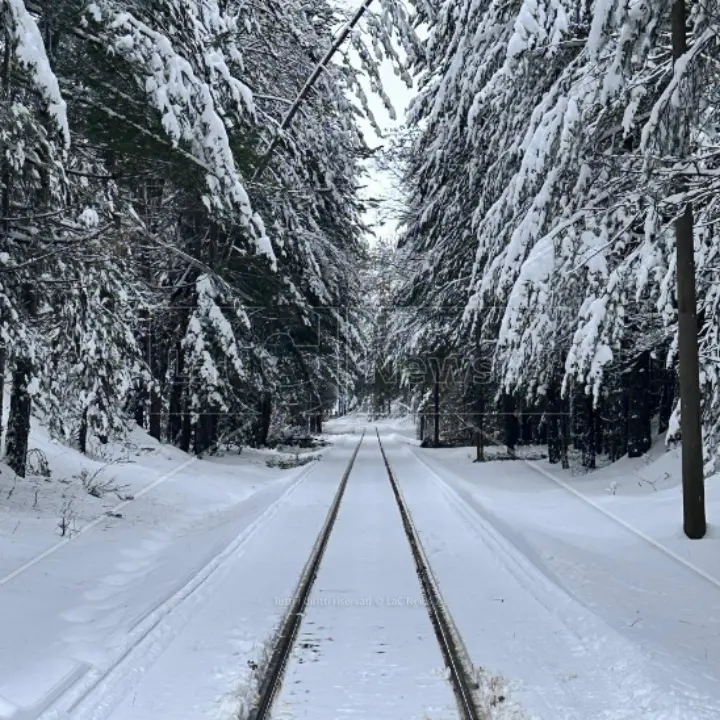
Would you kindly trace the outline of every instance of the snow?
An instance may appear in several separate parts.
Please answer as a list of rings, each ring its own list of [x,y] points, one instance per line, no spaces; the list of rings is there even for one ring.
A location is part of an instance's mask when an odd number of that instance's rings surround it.
[[[89,228],[98,227],[100,222],[99,216],[97,212],[94,208],[86,207],[80,215],[78,219],[80,223],[84,225]]]
[[[184,54],[176,33],[170,32],[171,38],[127,12],[118,12],[108,20],[107,29],[115,36],[111,38],[112,47],[144,75],[144,86],[149,101],[160,114],[163,128],[175,149],[187,145],[187,156],[207,171],[205,179],[211,195],[202,197],[206,207],[223,211],[234,210],[237,221],[250,230],[257,252],[267,257],[272,267],[277,265],[271,242],[257,222],[232,150],[228,133],[232,123],[231,113],[238,118],[247,114],[252,118],[254,111],[251,92],[246,85],[234,77],[218,49],[203,54],[201,72],[197,72],[193,64]],[[214,14],[205,9],[205,18],[212,27],[200,29],[200,20],[194,17],[196,9],[189,12],[188,22],[194,32],[205,35],[222,32],[219,7]],[[225,107],[222,99],[227,88],[232,102]],[[97,7],[91,6],[87,11],[97,19]],[[205,43],[214,44],[216,38],[204,37]]]
[[[474,660],[511,680],[515,698],[540,718],[712,718],[720,714],[720,656],[716,651],[720,625],[718,612],[719,540],[711,525],[710,538],[698,543],[683,537],[677,451],[664,452],[659,444],[648,458],[622,461],[587,476],[571,476],[544,462],[491,462],[473,465],[474,449],[424,451],[405,444],[390,455],[419,528],[446,602]],[[708,482],[709,517],[720,510],[718,483]]]
[[[9,29],[17,44],[15,50],[18,60],[26,67],[33,71],[33,80],[48,104],[48,109],[61,133],[65,146],[70,147],[70,134],[67,116],[67,107],[60,90],[58,80],[53,72],[48,59],[40,31],[35,21],[26,8],[23,0],[6,0],[3,7],[10,15]]]
[[[260,661],[284,610],[281,600],[292,593],[323,522],[352,448],[349,443],[333,458],[302,473],[303,479],[280,497],[224,551],[217,572],[181,603],[153,633],[132,647],[128,659],[113,667],[107,678],[82,700],[72,715],[76,718],[147,719],[217,717],[223,711],[242,709],[252,691],[252,679],[248,664]],[[228,720],[238,715],[227,713]],[[286,543],[289,535],[294,542]]]
[[[552,46],[560,42],[568,27],[568,20],[561,3],[551,3],[549,8],[545,8],[535,0],[525,0],[518,13],[515,21],[513,34],[508,44],[507,51],[508,58],[512,58],[538,45],[545,43],[550,46],[552,53]]]
[[[266,467],[267,453],[249,451],[198,461],[177,450],[159,445],[140,431],[134,432],[130,448],[111,448],[116,457],[124,452],[128,462],[110,465],[98,476],[104,480],[113,476],[123,495],[135,498],[121,503],[112,492],[98,499],[88,494],[79,478],[83,468],[93,472],[106,463],[92,461],[67,448],[53,443],[39,426],[34,428],[30,446],[46,453],[53,477],[12,480],[12,473],[3,465],[0,480],[0,703],[6,717],[34,717],[51,706],[58,711],[88,694],[88,700],[72,712],[81,714],[94,697],[93,688],[101,688],[108,698],[132,683],[141,662],[134,669],[118,665],[125,656],[149,662],[181,628],[190,609],[230,566],[256,531],[261,529],[319,463],[313,463],[299,470],[283,471]],[[58,535],[58,520],[69,499],[73,501],[75,531],[65,540]],[[278,574],[286,583],[277,589],[288,593],[298,573]],[[308,549],[297,539],[298,560],[304,562]],[[262,632],[270,634],[276,613],[270,613]],[[313,512],[306,512],[309,537],[318,529],[312,527]],[[310,505],[321,508],[316,495]]]
[[[308,605],[277,705],[277,713],[284,718],[361,718],[424,720],[447,720],[459,717],[452,692],[444,677],[444,663],[424,602],[411,553],[374,434],[367,434],[359,452]]]
[[[326,423],[326,438],[332,442],[319,461],[287,472],[266,466],[270,451],[227,452],[207,459],[194,459],[135,430],[127,444],[93,447],[94,460],[53,442],[37,423],[33,427],[30,446],[45,453],[53,475],[14,481],[7,467],[0,468],[0,718],[50,720],[245,719],[256,684],[254,665],[264,660],[363,428],[367,428],[274,710],[278,718],[453,718],[457,712],[374,433],[378,427],[448,612],[477,672],[480,699],[492,720],[708,720],[720,717],[720,602],[720,537],[712,520],[720,510],[720,483],[708,481],[709,538],[693,543],[682,536],[678,452],[657,443],[645,458],[623,460],[583,475],[541,461],[495,461],[473,464],[474,448],[421,450],[411,416],[375,420],[359,414]],[[73,503],[76,530],[67,539],[58,536],[58,517],[70,499]],[[83,476],[113,481],[120,489],[93,497],[82,481]]]

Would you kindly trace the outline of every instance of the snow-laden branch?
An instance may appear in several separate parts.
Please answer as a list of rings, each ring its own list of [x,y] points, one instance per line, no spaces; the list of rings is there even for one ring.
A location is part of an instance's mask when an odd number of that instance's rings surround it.
[[[5,24],[11,40],[14,44],[14,53],[20,64],[30,71],[33,83],[48,104],[48,110],[62,136],[64,147],[70,147],[70,132],[67,115],[66,103],[62,96],[57,78],[51,68],[41,34],[35,21],[26,8],[23,0],[1,0],[0,7],[5,18]]]
[[[116,10],[108,3],[88,6],[88,18],[101,27],[100,33],[107,33],[109,50],[139,67],[145,74],[145,90],[152,105],[161,115],[162,127],[175,148],[185,147],[190,155],[207,169],[206,181],[208,190],[202,199],[207,208],[226,215],[245,228],[254,241],[257,251],[275,263],[274,253],[262,223],[253,210],[232,151],[225,119],[228,114],[210,80],[222,82],[230,98],[234,113],[239,113],[243,108],[251,118],[253,110],[252,96],[248,88],[232,76],[226,63],[219,51],[207,52],[200,58],[204,65],[204,77],[200,76],[188,58],[175,46],[170,38],[129,13]]]

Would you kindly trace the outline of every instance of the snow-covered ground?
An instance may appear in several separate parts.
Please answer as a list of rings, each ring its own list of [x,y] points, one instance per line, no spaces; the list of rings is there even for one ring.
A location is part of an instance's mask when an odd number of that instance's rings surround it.
[[[34,427],[31,444],[47,457],[53,475],[14,481],[9,469],[0,466],[0,717],[18,720],[141,720],[153,718],[244,718],[253,687],[255,664],[261,661],[298,581],[362,428],[369,430],[349,482],[276,708],[276,717],[410,717],[453,718],[457,712],[441,670],[442,660],[421,597],[410,554],[373,432],[377,426],[414,518],[447,607],[474,663],[506,681],[511,691],[493,716],[564,720],[702,720],[720,717],[720,551],[714,524],[720,512],[719,482],[708,481],[709,538],[691,543],[682,536],[677,452],[656,446],[648,458],[623,461],[588,475],[572,475],[542,462],[500,461],[475,464],[473,449],[420,449],[411,418],[377,421],[353,415],[327,424],[329,447],[318,461],[289,471],[266,466],[270,452],[248,451],[195,460],[136,431],[127,447],[104,447],[105,458],[92,460],[49,440],[41,428]],[[63,516],[69,532],[61,537]]]
[[[161,523],[163,532],[171,525],[191,522],[197,517],[235,505],[248,497],[274,479],[287,478],[289,473],[268,466],[268,460],[278,458],[293,459],[291,454],[245,449],[239,454],[231,452],[199,461],[171,446],[161,444],[136,428],[125,443],[95,447],[92,459],[52,440],[41,426],[34,421],[30,442],[30,464],[36,468],[38,457],[45,457],[52,475],[48,478],[28,472],[28,479],[17,479],[7,466],[0,464],[0,586],[27,563],[47,552],[64,539],[72,539],[85,532],[87,526],[101,518],[100,530],[118,526],[128,529],[134,525],[138,531]],[[148,508],[147,517],[137,518],[138,500],[149,493],[153,494],[143,498],[142,508]],[[64,538],[60,526],[64,518],[67,529]]]
[[[720,516],[720,480],[711,477],[707,482],[709,533],[703,541],[688,541],[682,532],[679,450],[666,451],[660,441],[644,459],[626,459],[592,473],[564,471],[545,462],[501,461],[474,464],[475,448],[419,449],[411,420],[383,419],[378,426],[413,513],[448,606],[475,663],[503,676],[512,685],[514,699],[539,718],[720,718],[720,546],[715,524]],[[345,433],[368,418],[350,416],[338,424]]]
[[[243,621],[241,601],[250,588],[262,587],[263,572],[278,579],[277,594],[291,592],[322,521],[346,459],[343,438],[338,438],[339,468],[330,457],[290,471],[266,467],[271,453],[248,451],[196,461],[176,449],[161,446],[141,432],[135,432],[127,448],[105,448],[109,458],[96,462],[50,440],[41,428],[35,427],[30,444],[44,453],[53,472],[50,478],[13,479],[13,474],[3,465],[0,474],[0,717],[34,718],[50,707],[68,707],[95,686],[125,689],[132,684],[131,672],[142,673],[154,656],[167,645],[236,560],[252,546],[253,572],[240,574],[240,590],[236,586],[226,600],[233,602],[236,613],[217,614],[234,624],[234,643],[242,646],[249,662],[261,651],[257,643],[267,640],[284,608],[273,606],[272,595],[263,595],[264,622]],[[234,666],[226,668],[224,693],[242,679],[247,663],[235,657]],[[88,492],[88,478],[100,469],[95,481],[111,481],[117,492],[104,490],[98,498]],[[295,535],[294,554],[281,552],[282,527],[292,531],[296,522],[302,523]],[[116,666],[124,657],[136,658],[142,645],[142,657],[133,670]],[[102,690],[103,708],[110,710],[112,692]],[[69,527],[64,538],[59,523],[66,514]],[[92,717],[105,717],[98,707],[91,712]],[[262,545],[262,531],[270,534]]]
[[[374,433],[367,435],[356,460],[330,540],[311,594],[297,643],[277,705],[277,718],[348,718],[386,720],[451,720],[459,716],[451,688],[445,678],[443,658],[426,609],[412,557]]]
[[[221,558],[222,566],[189,601],[182,604],[150,635],[132,650],[128,658],[115,668],[106,681],[87,697],[71,715],[76,720],[107,718],[114,720],[154,720],[159,717],[177,719],[214,718],[241,719],[247,716],[247,703],[252,691],[252,664],[261,662],[278,623],[286,609],[285,599],[292,595],[322,525],[352,450],[352,444],[341,443],[336,450],[308,473],[266,511],[261,523],[243,531]]]
[[[473,464],[474,448],[427,450],[397,440],[386,443],[447,602],[475,662],[502,674],[515,686],[515,697],[541,718],[720,718],[720,549],[714,529],[704,541],[689,541],[682,535],[678,452],[656,447],[648,458],[622,461],[597,472],[575,477],[543,462],[504,461]],[[708,514],[711,521],[720,515],[720,487],[712,478],[708,483]]]

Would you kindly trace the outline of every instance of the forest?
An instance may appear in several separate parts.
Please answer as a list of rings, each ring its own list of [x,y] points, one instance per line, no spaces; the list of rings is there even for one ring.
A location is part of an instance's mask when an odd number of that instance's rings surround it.
[[[1,217],[0,366],[10,398],[5,442],[8,465],[24,475],[31,415],[81,451],[138,423],[157,439],[199,454],[230,438],[239,445],[264,445],[280,427],[320,433],[324,418],[359,407],[380,415],[400,406],[416,415],[420,437],[433,444],[500,438],[511,449],[519,443],[546,443],[550,461],[567,465],[570,450],[580,454],[582,467],[646,453],[659,433],[679,441],[681,394],[701,410],[684,445],[695,443],[706,475],[720,458],[720,429],[717,159],[718,3],[536,0],[382,0],[343,4],[322,0],[3,0]],[[397,238],[371,237],[362,190],[372,163],[390,166],[398,177]],[[373,148],[361,127],[373,121],[372,102],[393,106],[383,87],[382,68],[390,68],[415,90],[405,126]],[[325,62],[344,25],[349,39]]]
[[[2,232],[0,299],[0,392],[10,393],[5,442],[8,465],[21,477],[25,474],[30,417],[37,417],[59,439],[85,452],[89,443],[122,434],[133,421],[160,440],[199,454],[230,438],[239,445],[266,443],[273,422],[319,430],[322,414],[352,389],[362,356],[361,303],[356,275],[367,259],[361,201],[356,192],[367,147],[357,122],[368,102],[358,78],[366,77],[385,101],[376,71],[381,58],[405,74],[419,46],[402,3],[384,0],[331,65],[325,68],[287,132],[281,123],[349,14],[325,1],[277,0],[2,0],[1,126]]]
[[[582,467],[646,453],[659,433],[676,442],[684,422],[683,455],[693,455],[695,480],[715,470],[719,447],[717,174],[718,142],[718,7],[716,2],[504,2],[489,0],[458,0],[438,4],[428,26],[418,92],[409,111],[408,127],[394,140],[392,152],[401,160],[406,201],[397,245],[381,250],[398,272],[382,286],[387,301],[378,333],[386,338],[375,395],[381,407],[394,392],[422,413],[421,426],[429,444],[490,433],[512,448],[519,442],[546,442],[550,461],[568,466],[568,447],[580,455]]]

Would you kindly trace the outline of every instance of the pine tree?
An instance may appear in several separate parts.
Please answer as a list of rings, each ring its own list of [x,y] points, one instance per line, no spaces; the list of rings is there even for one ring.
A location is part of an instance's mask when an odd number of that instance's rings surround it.
[[[358,111],[350,95],[362,101],[359,69],[342,56],[323,73],[297,119],[277,143],[276,128],[319,61],[318,49],[332,46],[332,28],[341,20],[330,2],[140,0],[34,0],[31,14],[22,0],[5,0],[1,5],[3,21],[2,146],[2,280],[0,284],[1,372],[12,376],[6,455],[15,472],[24,473],[31,413],[35,411],[57,436],[91,453],[94,442],[125,431],[131,416],[156,437],[202,453],[222,437],[233,436],[237,442],[267,442],[273,417],[287,423],[297,413],[319,431],[324,413],[356,381],[364,345],[356,267],[366,259],[357,187],[366,146],[357,126]],[[379,94],[377,60],[390,56],[399,72],[407,74],[396,41],[411,61],[422,51],[403,2],[380,0],[378,14],[368,13],[352,44]],[[278,144],[265,176],[252,180],[271,143]]]

